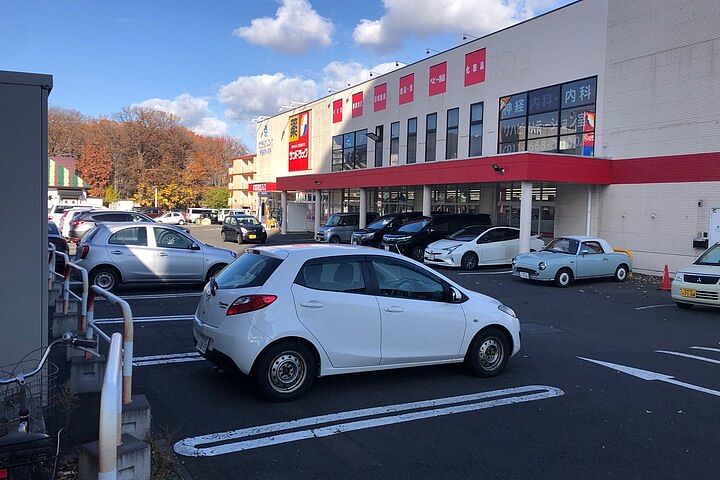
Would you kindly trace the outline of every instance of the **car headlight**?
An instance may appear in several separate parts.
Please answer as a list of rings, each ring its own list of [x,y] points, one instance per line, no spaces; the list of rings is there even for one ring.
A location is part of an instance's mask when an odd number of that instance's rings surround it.
[[[517,318],[517,316],[513,309],[502,304],[498,304],[498,309],[502,312],[512,317]]]
[[[454,246],[443,248],[443,250],[448,252],[450,253],[452,252],[461,246],[462,245],[454,245]]]
[[[240,227],[240,231],[243,233],[247,233],[247,229],[244,227]]]
[[[545,270],[547,266],[545,262],[540,262],[538,265],[538,269],[541,271]]]
[[[366,233],[362,235],[363,240],[364,239],[369,239],[373,238],[375,234],[373,233]]]
[[[678,272],[680,271],[676,272],[674,279],[676,281],[682,281],[683,279],[683,272]]]
[[[511,262],[514,267],[517,263],[517,259],[514,257],[513,257]]]
[[[397,242],[399,243],[402,242],[406,242],[410,240],[411,238],[411,236],[404,236],[406,237],[401,237],[397,238]]]

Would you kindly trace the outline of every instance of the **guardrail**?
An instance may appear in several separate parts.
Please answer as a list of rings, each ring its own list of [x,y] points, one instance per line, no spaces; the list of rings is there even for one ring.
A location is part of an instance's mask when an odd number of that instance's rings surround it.
[[[87,303],[86,317],[87,327],[85,334],[87,339],[93,339],[95,334],[107,342],[111,343],[111,338],[95,325],[94,318],[94,311],[95,297],[98,296],[105,298],[109,303],[120,307],[123,316],[124,324],[122,366],[122,403],[126,405],[131,404],[132,400],[132,377],[133,347],[134,329],[132,312],[128,303],[124,300],[96,285],[90,287]],[[87,353],[86,358],[92,354]]]
[[[114,333],[111,338],[106,367],[101,393],[99,431],[98,460],[98,480],[117,480],[117,449],[122,443],[121,423],[122,409],[121,395],[123,387],[121,377],[124,366],[121,345],[124,339],[120,333]]]
[[[62,297],[63,301],[62,314],[68,314],[69,300],[70,296],[78,300],[80,304],[78,332],[84,334],[87,328],[87,309],[89,290],[89,281],[87,271],[82,267],[71,261],[69,255],[63,252],[59,252],[52,243],[49,243],[49,288],[51,288],[54,277],[63,278]],[[80,296],[70,290],[70,283],[72,270],[78,271],[80,275],[82,284],[82,291]],[[64,261],[64,272],[61,274],[55,271],[56,261],[58,256],[62,257]]]
[[[48,289],[52,289],[52,283],[54,278],[56,259],[56,249],[55,245],[49,242],[48,245],[49,258],[48,259]]]

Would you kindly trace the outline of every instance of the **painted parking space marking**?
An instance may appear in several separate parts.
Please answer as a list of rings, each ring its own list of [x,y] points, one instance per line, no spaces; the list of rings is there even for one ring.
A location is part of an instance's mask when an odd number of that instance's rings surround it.
[[[638,311],[642,310],[658,308],[673,307],[675,307],[675,304],[659,304],[657,305],[653,305],[637,307],[634,309]]]
[[[513,270],[507,270],[509,271],[489,272],[461,272],[457,274],[459,275],[500,275],[511,274]]]
[[[531,385],[478,393],[347,411],[251,427],[230,431],[187,438],[176,443],[173,448],[177,454],[185,456],[204,457],[221,455],[302,440],[331,436],[336,434],[425,419],[562,396],[564,392],[559,388],[541,385]],[[311,427],[301,430],[297,430],[304,427]]]
[[[183,353],[137,357],[133,358],[133,366],[136,367],[150,366],[171,364],[193,362],[206,360],[197,352],[188,352]]]
[[[660,381],[707,394],[720,397],[720,391],[715,390],[700,386],[691,384],[676,380],[673,376],[627,366],[578,356],[577,358],[599,365],[648,381]]]
[[[178,293],[156,294],[146,294],[128,295],[120,296],[121,299],[126,300],[149,300],[153,299],[176,298],[186,298],[200,297],[202,294],[202,292],[188,292],[186,293]],[[95,299],[98,301],[105,301],[105,297],[100,297]]]
[[[709,351],[716,352],[720,353],[720,348],[716,348],[697,346],[692,346],[691,349],[695,349]]]
[[[133,317],[133,323],[149,323],[158,322],[181,321],[194,320],[194,315],[173,315],[171,316],[159,316],[137,317]],[[125,322],[122,318],[114,317],[116,318],[99,319],[94,321],[95,324],[121,324]]]
[[[656,350],[655,352],[687,358],[696,360],[708,362],[709,363],[720,364],[720,360],[713,359],[705,357],[689,354],[678,352],[662,350]]]

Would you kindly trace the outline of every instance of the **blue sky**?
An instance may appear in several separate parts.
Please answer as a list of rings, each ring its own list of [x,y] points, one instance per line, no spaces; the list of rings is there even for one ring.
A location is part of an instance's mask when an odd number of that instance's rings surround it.
[[[54,88],[49,100],[52,105],[76,109],[91,116],[109,115],[128,105],[140,103],[177,114],[183,124],[200,133],[238,135],[253,149],[249,126],[252,117],[275,114],[280,105],[292,100],[305,101],[327,92],[327,88],[365,80],[371,68],[382,73],[394,67],[395,60],[410,63],[424,57],[426,46],[441,51],[461,43],[461,32],[481,35],[564,4],[570,0],[371,0],[356,2],[321,0],[217,0],[211,1],[171,0],[96,2],[85,0],[4,0],[0,6],[0,69],[48,73],[54,75]]]

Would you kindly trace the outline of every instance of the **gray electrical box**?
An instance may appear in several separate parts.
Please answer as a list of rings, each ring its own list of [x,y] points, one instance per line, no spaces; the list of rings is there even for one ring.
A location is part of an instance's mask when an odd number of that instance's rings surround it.
[[[52,87],[52,76],[4,71],[0,72],[0,190],[0,308],[0,367],[16,362],[24,355],[48,343],[47,313],[48,309],[47,210],[48,157],[47,136],[47,110],[48,96]]]

